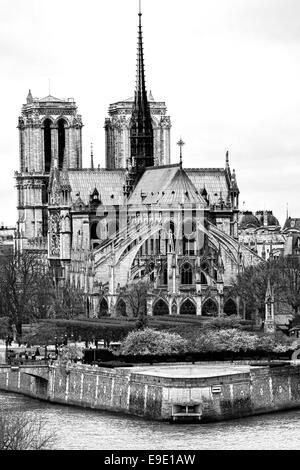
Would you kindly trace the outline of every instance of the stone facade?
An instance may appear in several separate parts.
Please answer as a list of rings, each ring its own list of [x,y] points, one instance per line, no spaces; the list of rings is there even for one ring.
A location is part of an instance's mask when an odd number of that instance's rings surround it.
[[[196,376],[197,368],[189,364],[184,366],[169,364],[167,368],[169,376],[172,367],[176,368],[176,377],[156,375],[152,367],[111,369],[88,366],[70,366],[66,368],[59,365],[47,367],[24,366],[16,367],[0,366],[0,389],[23,394],[52,402],[130,414],[153,420],[165,421],[170,420],[175,413],[189,406],[199,415],[201,422],[218,421],[300,407],[300,393],[299,382],[300,366],[254,367],[239,367],[240,371],[229,372],[213,376]],[[186,371],[182,377],[178,377],[179,368]],[[228,367],[234,367],[231,362]],[[191,369],[189,378],[187,373]]]
[[[82,165],[82,138],[81,134],[82,124],[81,117],[77,112],[76,102],[72,99],[59,99],[49,95],[43,99],[33,98],[30,91],[27,97],[27,103],[23,105],[18,124],[19,134],[19,171],[15,173],[18,198],[18,216],[16,240],[16,249],[33,249],[46,252],[47,248],[48,218],[48,197],[49,175],[52,168],[65,168],[80,169]]]
[[[130,99],[111,104],[108,111],[109,117],[105,121],[105,147],[106,169],[128,168],[130,157],[130,122],[134,99]],[[155,102],[150,91],[148,99],[152,118],[155,165],[166,165],[170,164],[170,140],[171,122],[170,117],[166,115],[167,109],[164,102]]]

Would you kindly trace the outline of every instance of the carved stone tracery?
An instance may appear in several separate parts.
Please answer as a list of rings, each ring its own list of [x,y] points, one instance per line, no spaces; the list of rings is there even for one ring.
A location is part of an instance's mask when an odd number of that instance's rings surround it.
[[[60,230],[61,226],[60,215],[59,211],[55,211],[57,212],[53,212],[50,214],[49,223],[50,245],[50,255],[53,256],[59,256],[60,254]]]

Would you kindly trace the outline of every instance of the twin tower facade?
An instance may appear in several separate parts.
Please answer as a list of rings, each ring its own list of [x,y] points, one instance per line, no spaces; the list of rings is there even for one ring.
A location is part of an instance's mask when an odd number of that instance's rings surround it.
[[[17,248],[21,250],[26,249],[38,249],[47,252],[48,214],[49,180],[51,169],[88,171],[83,169],[82,118],[78,111],[74,99],[59,99],[50,95],[44,98],[34,98],[29,90],[26,104],[23,105],[21,115],[18,120],[19,138],[19,171],[15,173],[18,198],[17,203],[18,214],[17,231]],[[105,163],[108,170],[127,168],[130,163],[130,132],[131,118],[134,99],[130,98],[110,105],[108,112],[109,116],[105,121]],[[168,165],[170,161],[170,133],[171,125],[170,118],[166,113],[166,106],[164,102],[155,102],[150,92],[148,99],[152,122],[154,151],[154,166]]]

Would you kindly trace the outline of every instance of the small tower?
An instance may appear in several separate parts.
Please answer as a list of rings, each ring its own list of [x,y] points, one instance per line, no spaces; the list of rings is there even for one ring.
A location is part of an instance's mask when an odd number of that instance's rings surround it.
[[[231,177],[230,192],[232,200],[232,205],[234,209],[238,210],[239,206],[239,189],[237,183],[235,170],[233,168],[233,171]]]
[[[274,290],[273,285],[271,288],[271,283],[269,278],[265,297],[265,312],[264,331],[267,333],[274,334],[276,330],[275,320],[274,309]]]
[[[91,143],[91,161],[90,166],[91,170],[94,170],[94,162],[93,147],[93,143]]]
[[[29,88],[29,92],[27,96],[27,104],[31,104],[33,101],[33,99],[32,94],[30,89]]]

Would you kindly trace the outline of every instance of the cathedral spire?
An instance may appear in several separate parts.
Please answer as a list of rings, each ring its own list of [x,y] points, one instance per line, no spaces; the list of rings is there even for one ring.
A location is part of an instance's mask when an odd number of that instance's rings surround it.
[[[93,143],[91,143],[91,170],[94,170],[94,166],[93,151]]]
[[[153,131],[151,115],[147,96],[146,87],[143,49],[141,1],[139,7],[138,43],[137,54],[137,60],[136,83],[130,128],[131,154],[131,167],[135,170],[136,176],[140,176],[146,167],[154,165],[153,150]]]
[[[142,111],[146,110],[147,104],[148,104],[147,97],[145,82],[145,71],[144,66],[143,47],[142,26],[141,17],[142,19],[141,6],[141,1],[139,4],[139,10],[138,17],[139,15],[138,38],[137,61],[136,89],[135,92],[135,107],[137,108],[142,107]]]

